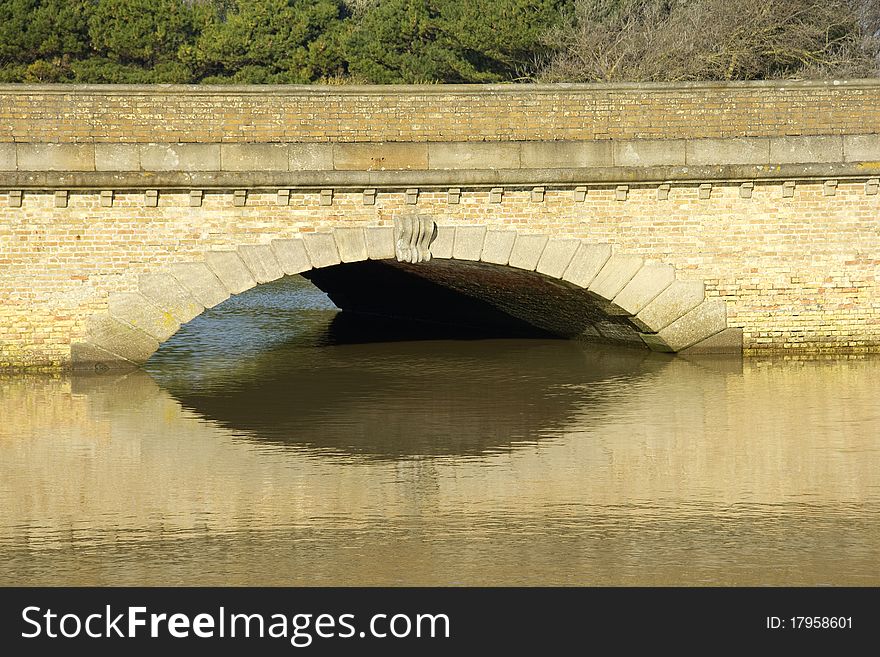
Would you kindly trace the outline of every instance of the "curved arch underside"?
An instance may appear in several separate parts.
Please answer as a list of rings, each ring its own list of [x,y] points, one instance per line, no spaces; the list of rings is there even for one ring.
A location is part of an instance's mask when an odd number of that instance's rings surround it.
[[[476,325],[505,318],[545,333],[577,339],[617,343],[668,352],[742,353],[742,331],[728,328],[724,300],[706,297],[703,283],[679,280],[672,265],[645,263],[642,257],[615,252],[610,244],[479,226],[437,226],[427,217],[395,217],[395,226],[341,227],[259,245],[243,245],[234,250],[206,252],[202,261],[178,263],[139,278],[138,291],[110,296],[107,311],[90,318],[85,338],[70,347],[74,367],[141,365],[185,323],[231,296],[286,275],[304,274],[344,309]]]

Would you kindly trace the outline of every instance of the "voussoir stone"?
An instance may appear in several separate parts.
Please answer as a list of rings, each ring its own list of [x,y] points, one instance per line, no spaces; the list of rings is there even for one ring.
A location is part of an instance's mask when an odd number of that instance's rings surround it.
[[[726,303],[723,299],[717,298],[705,299],[701,304],[684,315],[645,341],[653,350],[678,352],[706,339],[724,330],[727,326]]]
[[[455,231],[453,250],[453,258],[461,260],[470,260],[475,261],[480,259],[487,230],[485,226],[456,226]]]
[[[142,274],[139,279],[139,292],[152,301],[160,308],[172,314],[181,323],[186,323],[204,311],[205,306],[197,301],[188,290],[181,285],[170,273]]]
[[[236,252],[228,251],[212,251],[205,254],[205,262],[231,294],[238,294],[254,287],[257,283],[251,272]]]
[[[587,288],[590,293],[604,300],[612,300],[628,284],[643,265],[643,257],[632,255],[615,254],[611,256]]]
[[[572,238],[550,238],[547,243],[536,266],[536,272],[544,274],[556,278],[561,278],[577,250],[580,245],[580,240]]]
[[[252,273],[255,280],[259,283],[264,283],[276,280],[282,277],[284,273],[281,266],[275,256],[271,246],[267,245],[243,245],[238,248],[239,255],[244,263]]]
[[[312,267],[303,239],[299,238],[291,238],[289,239],[276,239],[271,242],[271,247],[274,251],[275,257],[285,274],[292,275],[301,273],[310,270]]]
[[[128,361],[139,364],[144,363],[159,347],[159,341],[142,331],[114,318],[107,314],[103,314],[90,319],[84,342],[100,348]],[[88,350],[83,349],[79,355],[84,358],[87,356]]]
[[[489,229],[486,233],[480,260],[484,262],[503,265],[507,265],[510,257],[517,234],[515,230],[493,230]]]
[[[367,247],[363,228],[353,227],[339,227],[334,229],[334,234],[340,259],[345,263],[354,262],[359,262],[367,259]]]
[[[615,305],[628,314],[635,315],[654,299],[675,280],[675,269],[670,264],[645,264],[613,299]]]
[[[186,288],[196,300],[206,308],[213,307],[229,298],[229,292],[220,280],[206,263],[199,262],[173,264],[169,268],[170,272],[182,286]]]
[[[532,234],[518,234],[514,243],[509,260],[509,266],[526,270],[534,271],[548,242],[548,238],[546,235]]]
[[[449,259],[453,258],[453,251],[455,239],[456,227],[452,225],[443,225],[437,224],[437,235],[430,247],[430,251],[432,258]]]
[[[608,244],[596,244],[588,243],[582,240],[574,256],[563,274],[562,279],[583,288],[587,289],[612,254],[612,247]]]
[[[111,296],[108,301],[108,312],[114,318],[129,324],[153,337],[161,343],[171,337],[180,327],[180,323],[171,313],[160,308],[143,295],[139,293],[119,293]]]
[[[394,230],[393,226],[372,226],[364,228],[368,259],[375,260],[390,259],[395,257]]]
[[[340,264],[341,260],[335,240],[331,233],[305,233],[303,236],[304,243],[313,267],[318,268]]]
[[[657,332],[700,304],[705,299],[705,287],[703,283],[691,281],[674,281],[634,316],[630,320],[636,327],[645,332]]]

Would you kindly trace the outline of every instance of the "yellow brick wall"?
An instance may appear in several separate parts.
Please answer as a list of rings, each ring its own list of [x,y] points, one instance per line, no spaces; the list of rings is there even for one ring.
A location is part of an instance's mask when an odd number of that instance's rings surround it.
[[[300,142],[566,140],[757,136],[880,133],[880,84],[863,82],[841,84],[788,82],[672,85],[572,85],[564,88],[535,85],[392,87],[269,87],[255,88],[22,86],[0,85],[0,142]]]

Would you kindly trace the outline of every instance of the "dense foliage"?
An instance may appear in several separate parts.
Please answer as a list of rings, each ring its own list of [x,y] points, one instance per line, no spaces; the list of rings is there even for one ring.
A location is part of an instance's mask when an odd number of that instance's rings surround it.
[[[880,9],[877,0],[563,0],[0,0],[0,82],[152,83],[258,83],[367,82],[372,83],[730,79],[877,74]]]

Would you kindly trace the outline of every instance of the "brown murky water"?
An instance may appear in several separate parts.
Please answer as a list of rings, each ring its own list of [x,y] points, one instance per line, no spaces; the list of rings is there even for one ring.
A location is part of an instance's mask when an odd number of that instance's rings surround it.
[[[312,287],[296,281],[263,286],[195,319],[156,355],[146,370],[125,376],[62,378],[19,376],[0,377],[0,584],[524,585],[880,584],[880,358],[787,361],[693,360],[543,340],[392,340],[402,337],[392,324],[343,317]]]

